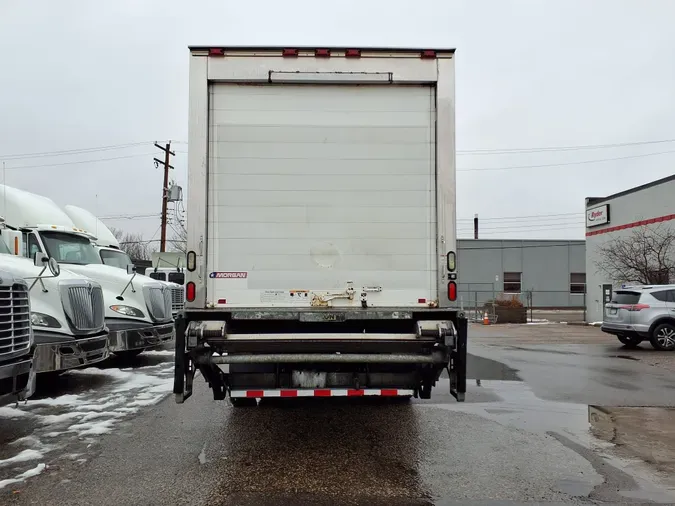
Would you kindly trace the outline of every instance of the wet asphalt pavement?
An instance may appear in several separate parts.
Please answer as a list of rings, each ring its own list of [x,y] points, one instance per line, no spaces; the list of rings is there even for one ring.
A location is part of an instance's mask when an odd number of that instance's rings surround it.
[[[467,402],[458,404],[448,393],[447,379],[438,384],[431,399],[401,403],[362,399],[299,399],[262,403],[255,409],[233,409],[228,402],[214,402],[202,380],[197,381],[195,395],[183,405],[176,405],[171,395],[156,403],[135,400],[140,409],[128,417],[117,417],[113,432],[96,438],[72,435],[61,451],[48,453],[44,474],[0,490],[2,504],[99,505],[260,505],[339,504],[390,505],[503,504],[526,502],[577,504],[602,503],[675,503],[675,414],[662,406],[675,406],[675,372],[640,361],[640,352],[628,351],[606,340],[601,343],[531,343],[499,338],[499,331],[472,327]],[[145,368],[157,366],[159,378],[166,377],[170,356],[158,357]],[[101,393],[103,402],[114,403],[120,386]],[[3,446],[14,436],[0,434]],[[32,431],[24,425],[23,438]]]

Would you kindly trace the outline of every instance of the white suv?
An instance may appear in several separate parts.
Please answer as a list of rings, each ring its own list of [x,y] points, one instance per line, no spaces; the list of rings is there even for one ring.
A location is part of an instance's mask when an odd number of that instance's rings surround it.
[[[670,351],[675,350],[675,285],[652,285],[648,286],[626,287],[614,292],[611,302],[605,305],[605,314],[601,329],[605,332],[617,336],[621,343],[629,347],[636,347],[644,340],[648,339],[654,348],[658,350]]]

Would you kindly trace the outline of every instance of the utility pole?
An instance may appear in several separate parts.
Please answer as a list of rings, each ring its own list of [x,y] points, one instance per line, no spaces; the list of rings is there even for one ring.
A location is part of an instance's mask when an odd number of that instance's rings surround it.
[[[170,156],[175,156],[175,152],[170,151],[171,141],[168,141],[164,147],[155,142],[154,146],[164,151],[164,161],[154,157],[155,166],[158,167],[162,164],[164,171],[163,181],[162,202],[161,225],[160,252],[166,252],[166,246],[167,215],[168,201],[169,170],[175,168],[170,165]]]

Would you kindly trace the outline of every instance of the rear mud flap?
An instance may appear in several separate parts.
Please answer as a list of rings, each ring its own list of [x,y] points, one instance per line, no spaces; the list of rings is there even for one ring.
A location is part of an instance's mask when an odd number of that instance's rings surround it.
[[[456,322],[456,327],[457,335],[455,347],[451,355],[451,361],[449,369],[450,387],[450,392],[457,401],[462,402],[465,400],[466,386],[467,362],[467,347],[468,325],[468,319],[462,315]]]
[[[173,389],[176,403],[181,404],[192,395],[192,389],[194,374],[194,364],[186,352],[186,322],[182,313],[179,313],[175,320],[175,356],[174,385]]]

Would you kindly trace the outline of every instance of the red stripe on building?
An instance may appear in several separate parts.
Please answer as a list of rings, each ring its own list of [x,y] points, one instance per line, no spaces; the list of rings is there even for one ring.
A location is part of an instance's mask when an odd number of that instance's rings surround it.
[[[638,227],[658,223],[675,220],[675,214],[672,214],[664,216],[643,220],[622,225],[610,227],[599,230],[586,231],[586,237],[588,237],[602,234]]]

